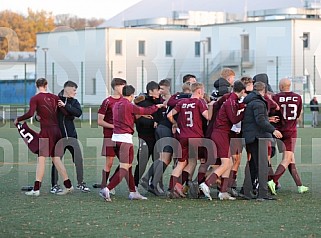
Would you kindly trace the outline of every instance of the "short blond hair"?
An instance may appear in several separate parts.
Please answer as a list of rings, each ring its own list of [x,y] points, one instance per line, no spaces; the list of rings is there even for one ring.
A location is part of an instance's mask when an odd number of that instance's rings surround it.
[[[191,87],[190,83],[184,83],[182,86],[182,91],[184,92],[188,90],[189,91],[191,91]]]
[[[193,94],[196,90],[197,90],[201,88],[204,88],[204,85],[201,83],[197,82],[192,84],[191,85],[190,87]]]
[[[231,76],[235,76],[235,72],[230,68],[224,68],[221,70],[220,77],[221,77],[225,79],[227,79]]]

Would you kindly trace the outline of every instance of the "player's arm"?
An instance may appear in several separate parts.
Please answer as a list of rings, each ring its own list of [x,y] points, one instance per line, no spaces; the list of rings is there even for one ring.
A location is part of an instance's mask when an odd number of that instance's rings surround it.
[[[105,120],[104,122],[104,119],[105,115],[103,114],[98,113],[98,125],[102,127],[107,128],[113,129],[114,127],[114,125],[106,122]]]
[[[65,108],[67,112],[73,116],[78,117],[78,118],[82,115],[82,111],[79,101],[75,99],[74,103],[72,104],[67,102],[65,105]]]
[[[177,110],[173,109],[167,114],[168,121],[169,120],[172,124],[172,132],[175,133],[177,128],[177,123],[174,118],[174,116],[178,113]]]
[[[35,99],[33,98],[31,98],[30,103],[30,107],[28,111],[28,112],[23,115],[19,117],[14,120],[14,124],[17,125],[18,123],[18,122],[26,120],[32,117],[33,117],[34,114],[36,110],[37,104]]]
[[[132,107],[132,111],[134,115],[150,115],[157,111],[160,107],[161,108],[165,106],[162,104],[158,104],[147,107],[140,107],[136,105],[132,104],[131,103]]]
[[[298,105],[297,112],[297,118],[299,118],[303,110],[302,101],[301,96],[300,98],[301,100],[300,99],[298,103],[297,107]]]

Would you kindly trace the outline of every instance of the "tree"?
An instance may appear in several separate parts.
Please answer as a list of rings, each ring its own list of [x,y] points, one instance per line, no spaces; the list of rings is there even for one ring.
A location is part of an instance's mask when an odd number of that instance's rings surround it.
[[[68,14],[64,14],[58,15],[54,17],[51,12],[41,11],[37,11],[35,12],[28,8],[28,15],[26,16],[7,10],[0,12],[0,59],[3,59],[8,52],[9,51],[34,51],[34,47],[36,46],[36,34],[39,32],[49,32],[53,30],[58,26],[66,26],[75,29],[79,29],[87,27],[96,27],[105,21],[103,19],[99,19],[93,18],[89,19],[81,18]]]
[[[82,29],[86,27],[96,27],[103,23],[106,20],[102,19],[92,18],[91,19],[81,18],[78,17],[73,15],[67,14],[58,14],[60,15],[56,15],[55,20],[56,18],[56,26],[67,26],[74,29]]]
[[[26,16],[7,10],[0,12],[0,59],[3,59],[5,54],[10,50],[19,51],[33,51],[36,44],[36,32],[47,32],[53,30],[55,27],[53,14],[45,11],[35,12],[28,8],[28,15]]]

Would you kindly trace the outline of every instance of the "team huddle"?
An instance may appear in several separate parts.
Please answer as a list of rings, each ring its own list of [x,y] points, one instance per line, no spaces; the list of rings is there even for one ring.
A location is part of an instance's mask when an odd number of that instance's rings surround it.
[[[197,82],[195,75],[188,74],[183,77],[182,92],[171,95],[169,80],[164,79],[159,82],[151,81],[146,86],[146,91],[135,98],[135,87],[127,84],[125,79],[115,78],[110,82],[114,93],[103,101],[98,112],[98,125],[102,127],[104,137],[102,153],[106,160],[102,173],[101,183],[93,185],[100,188],[99,195],[106,201],[111,201],[111,195],[115,195],[115,188],[125,178],[129,191],[129,199],[146,200],[147,198],[138,192],[139,185],[156,196],[166,196],[170,198],[206,198],[212,201],[211,187],[217,187],[219,200],[254,199],[260,201],[275,200],[276,191],[280,186],[279,179],[288,168],[300,193],[308,192],[308,187],[303,186],[295,164],[294,152],[297,135],[297,120],[300,116],[302,108],[301,96],[291,91],[291,82],[288,78],[281,79],[279,85],[280,93],[274,94],[268,82],[267,74],[259,74],[251,78],[246,76],[234,82],[235,74],[232,69],[224,68],[221,72],[220,78],[214,82],[214,90],[211,96],[204,94],[204,84]],[[38,78],[37,86],[39,93],[30,99],[30,111],[15,120],[17,127],[28,129],[27,125],[18,123],[35,115],[41,126],[41,130],[38,134],[29,129],[35,139],[26,141],[31,151],[39,155],[35,183],[31,191],[26,192],[26,195],[39,196],[45,165],[45,157],[51,156],[53,162],[52,177],[52,193],[64,195],[74,190],[61,159],[67,148],[71,153],[76,167],[78,184],[77,188],[84,192],[90,191],[83,179],[83,160],[73,122],[74,118],[80,116],[82,112],[78,102],[74,97],[78,85],[68,80],[59,96],[47,93],[47,80]],[[247,155],[244,181],[239,191],[237,188],[237,177],[243,149]],[[271,158],[275,155],[276,146],[283,155],[282,160],[274,172],[271,165]],[[137,164],[133,172],[134,151],[133,136],[136,127],[138,137]],[[168,185],[164,186],[163,175],[173,160],[173,167]],[[115,156],[119,159],[119,164],[111,177],[110,175]],[[62,176],[65,188],[61,189],[58,184],[57,170]],[[153,162],[149,169],[147,165],[151,157]],[[34,147],[40,148],[34,151]]]

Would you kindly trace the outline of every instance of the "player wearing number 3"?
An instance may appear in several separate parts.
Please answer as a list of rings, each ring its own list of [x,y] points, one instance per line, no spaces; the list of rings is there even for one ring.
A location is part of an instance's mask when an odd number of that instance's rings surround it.
[[[273,194],[276,194],[275,188],[278,181],[285,171],[287,167],[298,188],[298,193],[303,193],[308,191],[308,187],[303,186],[295,165],[294,152],[297,135],[297,119],[299,118],[302,108],[302,103],[301,96],[295,93],[290,91],[291,85],[291,81],[286,78],[281,79],[279,85],[280,93],[273,96],[273,100],[279,105],[280,109],[280,116],[281,120],[275,127],[283,134],[283,138],[279,141],[278,146],[279,150],[283,152],[283,158],[276,171],[273,177],[273,179],[268,182],[268,186]]]
[[[191,86],[192,95],[191,98],[185,98],[180,100],[175,107],[175,108],[170,111],[167,116],[169,120],[172,123],[173,135],[178,127],[180,131],[180,142],[182,150],[182,158],[178,158],[178,162],[176,167],[172,172],[170,179],[169,186],[169,197],[185,197],[181,189],[182,189],[181,185],[179,182],[179,178],[182,174],[182,172],[186,166],[193,164],[196,165],[197,158],[204,158],[204,155],[200,149],[197,148],[201,146],[201,140],[204,136],[202,128],[202,116],[207,120],[211,119],[210,118],[208,108],[206,103],[203,98],[204,94],[204,85],[201,83],[193,83]],[[188,179],[189,175],[188,173],[186,176],[182,176],[182,185]],[[177,122],[174,120],[174,115],[178,114]],[[189,153],[189,151],[193,152],[198,151],[198,154],[194,153]],[[194,140],[188,140],[192,138]]]

